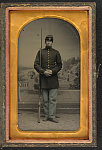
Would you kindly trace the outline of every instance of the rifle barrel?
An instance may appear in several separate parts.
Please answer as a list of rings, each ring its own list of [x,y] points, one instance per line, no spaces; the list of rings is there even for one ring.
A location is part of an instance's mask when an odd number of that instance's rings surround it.
[[[41,77],[39,73],[39,87],[40,85],[39,92],[39,96],[38,109],[38,123],[40,123],[40,117],[41,105]],[[42,27],[41,29],[41,42],[40,55],[40,67],[41,65],[41,55],[42,43]]]

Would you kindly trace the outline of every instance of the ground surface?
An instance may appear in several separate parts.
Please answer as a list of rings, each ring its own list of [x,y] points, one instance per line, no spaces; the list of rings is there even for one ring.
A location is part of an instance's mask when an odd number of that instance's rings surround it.
[[[59,131],[64,130],[70,131],[73,130],[71,131],[77,130],[80,126],[80,115],[78,114],[61,114],[61,113],[57,115],[61,118],[58,118],[59,123],[55,123],[50,121],[44,122],[43,120],[43,116],[41,116],[41,120],[39,124],[38,122],[38,118],[37,120],[38,114],[36,112],[30,111],[20,110],[18,116],[18,120],[19,128],[22,130],[37,130],[52,131],[50,130],[54,131],[59,130]]]

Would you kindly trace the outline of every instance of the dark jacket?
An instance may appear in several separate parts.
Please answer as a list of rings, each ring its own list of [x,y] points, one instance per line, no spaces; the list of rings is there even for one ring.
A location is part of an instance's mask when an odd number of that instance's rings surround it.
[[[38,52],[35,59],[34,66],[35,70],[39,73],[40,73],[40,80],[41,88],[44,89],[55,89],[59,87],[58,77],[57,73],[61,70],[62,66],[62,64],[61,57],[59,51],[56,50],[52,48],[48,49],[46,46],[45,48],[41,50],[41,67],[40,64],[40,49]],[[52,75],[50,77],[46,77],[44,74],[44,71],[47,69],[51,69],[52,71]]]

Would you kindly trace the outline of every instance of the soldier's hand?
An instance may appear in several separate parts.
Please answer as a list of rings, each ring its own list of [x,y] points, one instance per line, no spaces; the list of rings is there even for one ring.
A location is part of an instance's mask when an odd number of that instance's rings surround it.
[[[44,72],[45,76],[49,77],[50,75],[51,77],[52,71],[53,70],[47,70]]]
[[[48,77],[49,75],[50,77],[50,73],[46,70],[44,73],[44,75]]]
[[[45,69],[50,73],[48,74],[52,75],[52,70],[48,69]]]

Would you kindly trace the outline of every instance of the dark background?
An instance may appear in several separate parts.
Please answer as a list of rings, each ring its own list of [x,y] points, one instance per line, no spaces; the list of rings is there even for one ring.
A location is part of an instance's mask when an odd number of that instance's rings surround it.
[[[102,105],[102,65],[100,68],[99,75],[97,81],[97,147],[37,147],[29,148],[31,147],[27,148],[23,147],[17,148],[17,147],[15,148],[11,147],[13,148],[7,147],[9,148],[2,148],[0,149],[11,150],[92,150],[90,149],[97,150],[101,150],[102,148],[102,118],[101,120],[102,116],[102,107],[101,109]],[[0,2],[6,2],[10,3],[19,2],[29,2],[27,3],[32,2],[96,2],[96,52],[97,62],[97,66],[102,63],[102,0],[20,0],[22,1],[18,0],[0,0]]]

